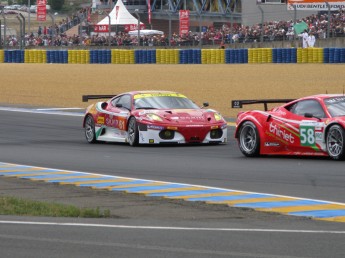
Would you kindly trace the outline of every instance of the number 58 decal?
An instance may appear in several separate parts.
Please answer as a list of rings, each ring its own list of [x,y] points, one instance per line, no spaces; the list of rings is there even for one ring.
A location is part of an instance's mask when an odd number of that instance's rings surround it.
[[[302,146],[311,146],[315,145],[315,127],[313,126],[301,126],[300,129],[300,142]]]

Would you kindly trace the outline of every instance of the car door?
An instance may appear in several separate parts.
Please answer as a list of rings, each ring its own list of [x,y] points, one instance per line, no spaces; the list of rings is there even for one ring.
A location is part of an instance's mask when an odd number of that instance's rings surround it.
[[[127,125],[127,121],[130,115],[130,112],[132,108],[132,99],[131,95],[127,94],[125,94],[117,97],[111,100],[108,105],[106,109],[105,120],[105,126],[117,137],[126,137]]]
[[[320,102],[316,99],[306,99],[297,102],[292,105],[289,109],[290,114],[287,122],[293,131],[296,139],[294,141],[290,146],[290,151],[301,152],[316,152],[320,151],[320,145],[323,141],[323,135],[325,126],[325,122],[327,116]]]

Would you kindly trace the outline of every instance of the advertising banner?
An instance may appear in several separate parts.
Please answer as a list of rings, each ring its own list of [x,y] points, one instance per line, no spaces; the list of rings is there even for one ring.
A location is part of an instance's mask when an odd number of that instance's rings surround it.
[[[108,32],[108,27],[110,26],[106,25],[95,25],[94,30],[94,32],[102,33],[103,32]]]
[[[306,10],[311,11],[309,10],[322,11],[320,10],[327,11],[328,9],[327,2],[328,2],[331,11],[341,10],[345,8],[345,0],[328,0],[330,1],[320,0],[288,0],[287,5],[287,9],[290,10],[294,10],[294,7],[296,7],[296,10]]]
[[[189,20],[189,10],[180,10],[179,13],[179,19],[180,23],[179,24],[180,29],[179,33],[181,37],[184,34],[188,34],[189,30],[190,21]]]
[[[37,6],[37,16],[36,20],[39,21],[46,21],[46,5],[42,6]]]
[[[46,21],[46,7],[47,1],[45,0],[37,0],[37,21]]]

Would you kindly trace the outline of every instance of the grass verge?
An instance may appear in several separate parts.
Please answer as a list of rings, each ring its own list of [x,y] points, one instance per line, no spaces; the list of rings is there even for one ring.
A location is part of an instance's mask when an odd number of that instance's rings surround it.
[[[0,197],[0,214],[3,215],[36,216],[59,217],[72,217],[95,218],[103,218],[110,217],[110,211],[108,210],[100,211],[99,207],[95,209],[84,208],[80,208],[70,205],[66,205],[55,203],[50,203],[35,201],[12,197]]]

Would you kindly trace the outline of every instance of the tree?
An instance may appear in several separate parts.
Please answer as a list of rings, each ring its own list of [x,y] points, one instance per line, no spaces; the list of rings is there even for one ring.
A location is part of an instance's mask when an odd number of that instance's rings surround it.
[[[64,0],[48,0],[48,2],[53,10],[57,10],[57,11],[61,10],[64,4]]]

